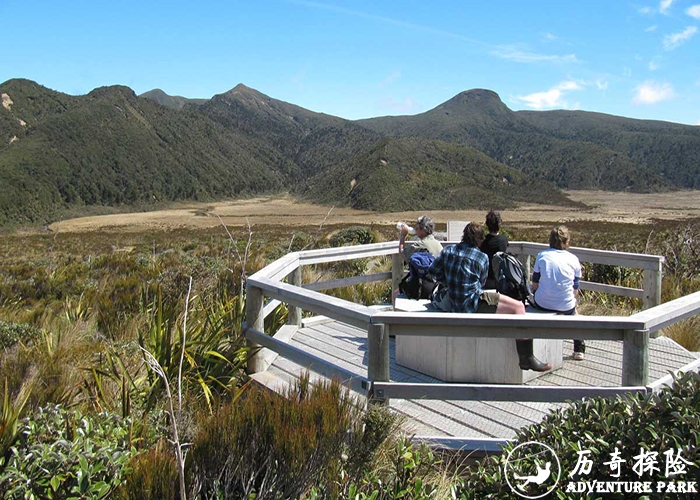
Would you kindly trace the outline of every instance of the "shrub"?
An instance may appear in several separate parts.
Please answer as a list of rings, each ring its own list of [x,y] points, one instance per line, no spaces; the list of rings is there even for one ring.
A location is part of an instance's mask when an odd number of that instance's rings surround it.
[[[22,498],[106,498],[122,481],[126,465],[135,451],[130,442],[131,422],[108,414],[84,416],[78,411],[65,409],[59,406],[48,406],[39,411],[23,423],[20,439],[8,459],[6,467],[0,475],[0,492],[7,498],[17,499]]]
[[[39,329],[30,325],[23,323],[17,323],[4,321],[0,320],[0,349],[6,349],[13,346],[19,342],[26,344],[30,343],[39,338],[41,333]]]
[[[210,305],[204,305],[199,297],[191,297],[185,342],[184,364],[182,370],[183,383],[187,389],[198,389],[208,406],[212,409],[214,396],[222,392],[233,392],[242,378],[248,352],[241,329],[245,305],[243,296],[215,301]],[[148,312],[148,331],[139,332],[138,342],[140,347],[151,353],[162,368],[169,381],[176,381],[178,374],[182,348],[184,303],[164,299],[159,285]],[[149,372],[151,391],[150,403],[154,403],[163,388],[163,382],[155,373]]]
[[[329,242],[332,247],[336,247],[352,245],[360,245],[373,243],[376,241],[376,237],[372,230],[369,228],[361,226],[352,226],[340,230],[330,237]]]
[[[328,469],[329,465],[340,460],[344,444],[348,438],[348,432],[359,420],[360,411],[347,392],[337,382],[311,386],[306,377],[283,397],[264,390],[250,389],[243,400],[223,406],[212,418],[202,424],[194,442],[191,455],[193,479],[190,481],[204,498],[238,499],[243,498],[298,498]]]
[[[116,491],[114,497],[119,500],[166,500],[179,498],[178,483],[178,467],[173,452],[164,440],[160,440],[153,448],[133,457],[129,464],[131,471],[125,478],[124,482]]]
[[[483,499],[520,498],[510,490],[503,475],[506,456],[519,444],[534,441],[548,445],[554,450],[561,464],[562,478],[575,471],[580,450],[591,450],[589,458],[593,464],[590,474],[584,477],[586,481],[640,481],[640,477],[632,470],[633,458],[641,449],[658,453],[659,462],[664,462],[664,452],[681,450],[682,458],[690,462],[686,475],[676,479],[698,481],[700,475],[700,375],[690,371],[674,381],[673,386],[665,388],[656,394],[619,396],[615,399],[593,398],[575,402],[565,409],[553,412],[541,422],[519,431],[516,442],[507,444],[501,455],[488,458],[471,469],[462,492],[466,498]],[[606,463],[617,448],[627,463],[622,465],[619,478],[612,477],[610,468]],[[660,463],[660,472],[646,474],[642,480],[665,481],[664,464]],[[572,498],[560,486],[556,493],[558,498]],[[646,498],[672,498],[668,494],[658,493]],[[625,498],[625,493],[606,495],[605,498]],[[695,496],[679,494],[673,498],[691,498]]]

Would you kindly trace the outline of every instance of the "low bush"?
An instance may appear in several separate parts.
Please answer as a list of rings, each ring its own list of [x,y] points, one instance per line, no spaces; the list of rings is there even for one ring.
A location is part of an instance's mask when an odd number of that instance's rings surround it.
[[[130,440],[131,422],[109,414],[83,415],[78,410],[67,410],[59,406],[49,406],[37,411],[23,423],[18,443],[13,447],[4,469],[0,475],[0,493],[10,499],[33,498],[65,499],[70,498],[106,498],[122,482],[130,457],[136,452]]]
[[[0,320],[0,349],[6,349],[15,345],[20,341],[24,344],[28,344],[39,338],[41,334],[40,329],[25,323],[17,323],[4,321]]]
[[[505,460],[510,452],[519,444],[533,441],[551,446],[561,463],[562,481],[554,493],[557,498],[579,498],[580,494],[567,493],[564,485],[577,468],[581,451],[589,450],[587,459],[591,461],[590,473],[578,478],[586,482],[627,481],[667,481],[671,480],[700,481],[700,374],[691,371],[674,381],[673,386],[651,395],[625,395],[615,399],[593,398],[574,402],[568,408],[551,413],[542,422],[520,430],[516,441],[508,444],[501,455],[489,457],[471,469],[461,493],[467,499],[516,499],[520,497],[511,490],[504,477]],[[654,470],[650,470],[641,478],[633,469],[635,456],[640,453],[640,449],[656,454],[659,462]],[[665,477],[665,461],[670,453],[675,458],[679,452],[686,463],[684,475]],[[619,477],[615,477],[608,462],[617,450],[624,461],[619,468]],[[655,493],[643,498],[696,498],[695,494],[682,494]],[[533,498],[542,493],[531,486],[525,493]],[[605,498],[629,498],[623,493],[606,494]]]
[[[311,386],[305,377],[283,397],[264,390],[250,389],[238,403],[227,404],[201,425],[191,452],[191,483],[202,498],[232,499],[249,498],[263,499],[298,498],[310,488],[332,464],[340,460],[351,429],[359,423],[361,411],[349,394],[337,382]]]
[[[331,236],[328,243],[333,247],[338,247],[352,245],[357,245],[370,244],[376,242],[376,234],[369,228],[361,226],[352,226],[340,230]]]
[[[164,440],[160,440],[153,448],[133,457],[129,463],[130,473],[125,476],[125,481],[116,491],[114,497],[118,500],[174,500],[179,498],[178,483],[178,467],[172,449]]]

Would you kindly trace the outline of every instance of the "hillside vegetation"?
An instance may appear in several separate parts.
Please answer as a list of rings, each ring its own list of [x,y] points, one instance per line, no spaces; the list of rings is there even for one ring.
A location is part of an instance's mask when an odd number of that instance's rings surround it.
[[[470,146],[507,165],[522,171],[531,177],[551,181],[561,188],[648,191],[684,188],[697,188],[700,184],[700,128],[663,122],[638,120],[581,111],[513,112],[502,102],[497,94],[488,90],[478,89],[463,92],[432,110],[413,116],[373,118],[359,121],[362,125],[385,135],[395,137],[426,137]]]
[[[521,202],[569,203],[556,188],[649,191],[700,187],[700,128],[674,124],[635,120],[579,111],[513,112],[491,90],[466,91],[432,110],[415,116],[373,118],[354,122],[312,111],[270,97],[242,85],[207,100],[170,96],[157,89],[137,97],[129,87],[116,86],[99,88],[83,96],[71,96],[50,90],[30,80],[14,79],[0,85],[0,224],[53,221],[68,209],[91,206],[130,207],[179,200],[209,200],[285,191],[322,203],[380,210],[502,208]]]

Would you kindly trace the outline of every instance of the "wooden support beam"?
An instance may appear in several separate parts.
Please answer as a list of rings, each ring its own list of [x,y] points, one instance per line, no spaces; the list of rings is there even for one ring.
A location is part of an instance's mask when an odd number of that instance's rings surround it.
[[[288,305],[288,318],[287,323],[291,325],[301,326],[302,315],[302,311],[301,307],[292,305]],[[293,286],[300,287],[302,286],[302,274],[301,267],[296,267],[288,276],[288,283]]]
[[[390,342],[388,328],[384,325],[380,324],[374,325],[370,324],[368,328],[368,379],[372,382],[388,382],[390,379]],[[390,400],[373,389],[372,393],[370,403],[388,405]]]
[[[392,293],[398,290],[400,281],[403,279],[404,271],[404,263],[403,254],[398,253],[393,255],[392,256],[392,266],[391,275],[392,285],[391,287]]]
[[[302,288],[315,291],[319,291],[352,286],[360,284],[383,281],[391,278],[393,273],[387,272],[377,273],[368,275],[356,276],[346,278],[342,278],[312,283],[303,284]]]
[[[647,386],[649,375],[649,330],[626,330],[623,335],[622,386]]]
[[[246,324],[244,328],[250,328],[264,332],[264,316],[263,309],[264,295],[262,289],[252,286],[249,281],[246,287]],[[247,374],[253,374],[265,369],[263,360],[259,353],[261,346],[255,342],[247,338],[246,342],[252,353],[247,362]]]
[[[563,402],[571,400],[576,400],[586,397],[611,397],[631,392],[648,392],[645,386],[626,387],[538,386],[493,384],[463,384],[372,382],[375,393],[379,392],[388,398],[405,399],[485,401],[551,402]]]
[[[644,285],[643,308],[646,309],[660,305],[661,301],[662,264],[659,260],[655,269],[644,269],[643,273],[644,281]]]

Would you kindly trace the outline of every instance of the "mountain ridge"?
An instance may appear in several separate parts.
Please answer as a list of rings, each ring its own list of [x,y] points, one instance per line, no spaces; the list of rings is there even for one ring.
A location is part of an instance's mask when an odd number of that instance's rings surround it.
[[[242,84],[200,102],[155,90],[137,96],[131,88],[118,85],[97,88],[82,96],[71,96],[47,88],[29,80],[15,79],[0,84],[0,177],[8,180],[0,185],[0,222],[49,220],[68,207],[88,205],[125,205],[162,200],[211,199],[261,193],[288,191],[310,200],[377,210],[481,207],[487,199],[496,208],[543,198],[568,203],[555,187],[645,191],[700,187],[699,164],[700,128],[578,111],[531,112],[510,110],[495,92],[487,89],[470,89],[419,115],[350,121],[280,101]]]

